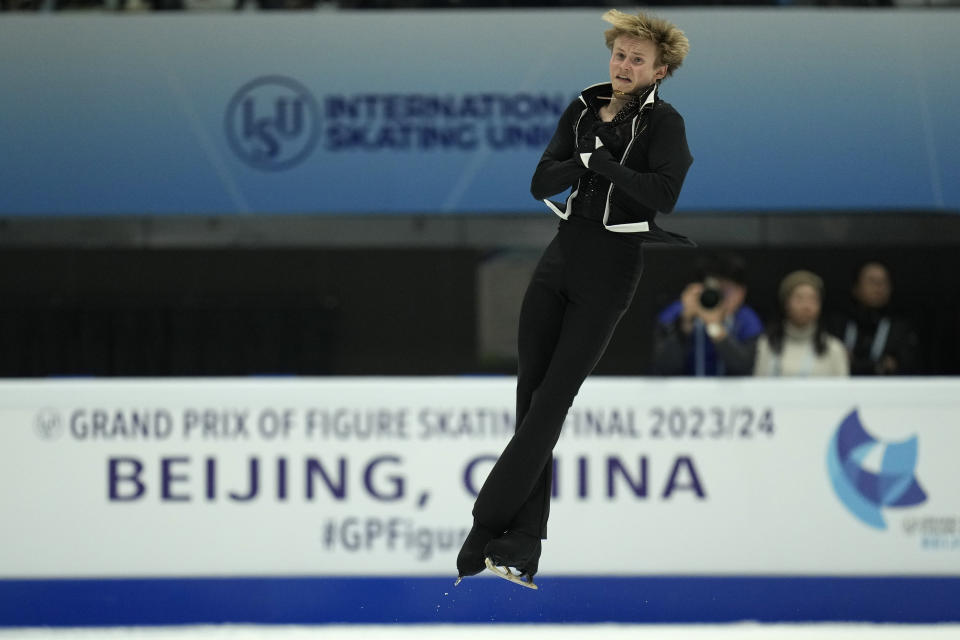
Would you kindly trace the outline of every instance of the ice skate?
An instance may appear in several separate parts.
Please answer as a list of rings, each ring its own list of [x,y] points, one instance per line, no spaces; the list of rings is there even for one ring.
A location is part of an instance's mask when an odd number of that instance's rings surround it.
[[[458,585],[463,577],[475,575],[485,569],[484,550],[488,543],[496,537],[497,533],[493,530],[487,528],[475,521],[474,524],[464,542],[457,558],[458,577],[454,586]]]
[[[538,585],[536,585],[533,579],[533,575],[525,573],[514,573],[509,566],[497,566],[490,558],[486,558],[485,563],[486,567],[497,576],[505,579],[521,586],[529,588],[534,590],[538,590]]]
[[[538,589],[533,578],[537,571],[540,554],[542,549],[540,538],[519,532],[509,532],[501,537],[491,540],[486,546],[484,551],[486,567],[499,577],[503,578],[521,586],[532,589]],[[517,569],[517,574],[512,570]]]

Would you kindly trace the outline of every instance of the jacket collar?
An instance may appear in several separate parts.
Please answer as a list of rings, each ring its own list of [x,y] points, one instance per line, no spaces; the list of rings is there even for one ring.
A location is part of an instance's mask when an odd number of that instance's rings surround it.
[[[612,83],[606,82],[592,85],[581,91],[580,95],[580,99],[585,106],[589,106],[597,97],[605,97],[609,98],[613,93]],[[641,110],[652,104],[656,101],[659,87],[657,84],[651,91],[643,103],[640,107]]]

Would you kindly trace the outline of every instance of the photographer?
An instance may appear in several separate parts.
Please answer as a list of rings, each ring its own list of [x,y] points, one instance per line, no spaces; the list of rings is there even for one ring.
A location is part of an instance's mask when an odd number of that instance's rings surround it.
[[[653,373],[661,375],[714,376],[738,376],[752,374],[757,338],[763,331],[763,325],[756,312],[744,303],[746,292],[744,262],[738,256],[726,255],[711,257],[703,267],[699,281],[687,285],[678,300],[659,313],[654,339],[653,358]]]

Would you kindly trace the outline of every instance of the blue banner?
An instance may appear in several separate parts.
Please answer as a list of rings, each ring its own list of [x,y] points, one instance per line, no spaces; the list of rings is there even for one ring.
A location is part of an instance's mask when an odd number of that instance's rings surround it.
[[[0,215],[546,212],[529,194],[530,176],[562,110],[582,87],[608,79],[601,12],[594,10],[537,11],[320,13],[303,15],[9,16],[0,21],[0,142]],[[687,32],[692,50],[683,67],[663,83],[662,96],[684,115],[694,162],[678,205],[679,210],[960,209],[960,84],[949,81],[960,67],[959,14],[943,11],[912,12],[707,10],[671,10],[662,12]]]

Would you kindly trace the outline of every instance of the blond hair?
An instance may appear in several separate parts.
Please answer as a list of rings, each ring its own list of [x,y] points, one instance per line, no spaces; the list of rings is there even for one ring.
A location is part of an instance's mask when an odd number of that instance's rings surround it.
[[[667,76],[672,75],[673,71],[681,66],[689,50],[689,41],[684,32],[667,20],[650,16],[641,12],[636,15],[627,14],[615,9],[606,12],[601,18],[614,26],[604,32],[606,46],[612,50],[615,40],[622,35],[651,41],[657,49],[657,66],[667,65]]]

